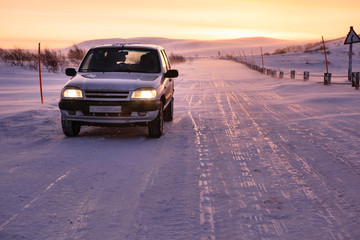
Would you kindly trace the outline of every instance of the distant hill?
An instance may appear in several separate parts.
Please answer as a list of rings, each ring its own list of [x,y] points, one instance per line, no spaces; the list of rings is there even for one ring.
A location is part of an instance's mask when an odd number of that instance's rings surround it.
[[[301,41],[284,40],[261,37],[232,39],[228,40],[197,40],[175,39],[148,37],[141,38],[127,38],[129,39],[122,38],[100,39],[84,41],[76,44],[79,48],[87,50],[97,45],[119,43],[142,43],[155,44],[163,46],[169,54],[179,54],[188,57],[196,57],[194,56],[202,57],[217,56],[219,52],[221,55],[232,54],[237,54],[245,52],[250,55],[252,51],[254,55],[260,54],[260,45],[262,48],[264,53],[268,52],[268,53],[272,52],[276,49],[290,45],[304,44],[307,42]],[[72,46],[68,47],[61,50],[66,53]]]

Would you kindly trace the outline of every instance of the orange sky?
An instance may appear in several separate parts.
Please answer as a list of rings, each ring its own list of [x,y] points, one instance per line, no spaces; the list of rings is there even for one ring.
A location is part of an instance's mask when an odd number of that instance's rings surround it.
[[[44,46],[51,48],[66,47],[72,44],[86,40],[109,38],[151,37],[162,37],[186,39],[225,39],[258,36],[302,40],[321,40],[322,35],[327,39],[331,39],[346,36],[351,25],[359,35],[360,31],[360,0],[303,0],[299,1],[285,0],[145,0],[99,0],[95,1],[73,0],[52,1],[38,0],[0,0],[0,48],[11,48],[15,47],[28,48],[36,48],[39,41]]]

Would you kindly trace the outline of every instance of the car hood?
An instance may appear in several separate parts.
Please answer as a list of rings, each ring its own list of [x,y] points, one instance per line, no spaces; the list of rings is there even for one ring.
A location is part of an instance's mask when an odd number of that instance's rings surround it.
[[[143,87],[149,87],[156,88],[159,86],[161,79],[161,74],[138,73],[118,72],[95,72],[91,73],[79,73],[73,78],[67,82],[66,86],[77,87],[84,90],[123,90],[132,91],[138,88]]]

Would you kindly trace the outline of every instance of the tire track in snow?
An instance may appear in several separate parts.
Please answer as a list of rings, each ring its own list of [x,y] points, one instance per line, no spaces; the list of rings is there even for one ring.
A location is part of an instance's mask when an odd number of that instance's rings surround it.
[[[76,175],[80,165],[76,167],[73,167],[69,170],[56,179],[43,189],[38,196],[34,197],[33,199],[10,218],[2,224],[0,226],[0,232],[4,230],[8,224],[9,224],[15,220],[16,218],[20,218],[22,213],[27,209],[29,209],[36,203],[41,204],[44,198],[53,196],[52,195],[51,190],[53,189],[64,181],[64,180],[69,178],[69,176],[73,176]],[[96,148],[90,152],[85,159],[89,159],[92,155],[98,151],[98,149]],[[74,236],[70,238],[66,237],[62,239],[75,239],[78,237],[74,235]],[[80,220],[82,218],[78,218],[75,222],[85,222]],[[80,224],[75,224],[71,226],[79,225]]]
[[[92,190],[85,199],[85,200],[81,202],[79,207],[78,208],[78,212],[76,213],[77,217],[75,221],[71,221],[70,223],[71,225],[69,229],[65,232],[65,236],[61,239],[67,240],[65,239],[82,239],[83,234],[85,233],[87,223],[87,219],[91,216],[90,215],[95,208],[98,200],[97,196],[96,198],[95,190]]]
[[[320,121],[316,127],[309,128],[309,126],[305,127],[300,125],[299,121],[305,121],[309,119],[314,119],[318,118],[320,120],[323,118],[320,116],[315,116],[307,114],[307,110],[303,107],[297,104],[289,104],[287,107],[289,110],[301,116],[298,122],[293,121],[289,124],[286,125],[289,129],[295,131],[300,135],[306,140],[310,142],[315,146],[323,150],[332,156],[338,161],[349,167],[351,169],[358,174],[360,174],[360,168],[351,162],[345,159],[356,159],[359,153],[357,149],[351,148],[347,145],[342,144],[345,141],[340,141],[340,142],[335,139],[329,138],[329,136],[345,136],[345,139],[347,139],[346,143],[350,142],[350,139],[353,142],[358,142],[360,139],[358,134],[353,132],[352,134],[347,133],[326,121]],[[286,123],[290,121],[286,114],[277,113],[265,104],[264,106],[264,110],[271,113],[272,115],[277,117],[278,120],[282,119],[286,119]],[[349,130],[346,126],[341,126],[346,129]],[[320,135],[321,139],[318,140]],[[333,132],[331,134],[328,132]]]
[[[234,98],[232,99],[233,92],[229,92],[225,94],[224,104],[221,99],[221,95],[217,95],[217,101],[220,111],[223,116],[223,120],[226,127],[226,135],[232,147],[231,157],[233,161],[230,161],[229,164],[234,165],[229,169],[236,169],[234,180],[231,187],[238,187],[240,192],[238,194],[242,197],[239,199],[231,200],[237,203],[230,203],[230,205],[239,205],[241,210],[237,209],[237,212],[241,211],[243,219],[247,219],[246,224],[242,219],[241,224],[238,224],[237,228],[242,229],[240,233],[247,238],[263,238],[269,236],[276,236],[276,238],[284,238],[284,232],[286,232],[286,227],[282,220],[273,219],[268,223],[264,218],[264,210],[260,204],[267,194],[267,190],[264,184],[256,181],[250,169],[249,164],[253,161],[258,158],[259,149],[253,146],[253,143],[258,140],[249,132],[254,130],[251,128],[239,128],[241,121],[238,115],[238,110],[233,107]],[[239,141],[243,136],[250,137],[250,141],[248,142]],[[252,127],[255,127],[258,131],[258,125],[253,123]],[[267,210],[266,214],[271,214],[271,210]],[[229,111],[225,111],[225,103],[228,110]],[[251,120],[247,114],[246,118]],[[240,150],[242,149],[247,149],[244,151]],[[257,225],[256,229],[253,228]]]
[[[62,175],[53,182],[48,185],[40,194],[40,195],[34,198],[27,204],[16,213],[3,223],[0,226],[0,232],[3,231],[6,226],[19,216],[20,213],[29,208],[33,204],[37,201],[42,197],[57,184],[67,177],[70,173],[70,171],[67,171],[66,173]]]
[[[298,128],[298,132],[302,132],[302,137],[310,142],[319,148],[326,152],[339,162],[351,169],[353,171],[360,175],[360,169],[358,165],[356,165],[348,160],[346,159],[353,159],[356,161],[359,153],[357,149],[349,149],[349,146],[341,144],[333,139],[329,139],[328,135],[330,131],[333,131],[335,136],[337,135],[342,136],[344,135],[344,132],[337,129],[333,126],[327,122],[323,122],[325,123],[321,123],[322,129],[326,129],[326,132],[319,132],[315,133],[315,132],[305,128],[296,123],[295,122],[294,126],[297,130]],[[346,136],[354,139],[353,142],[358,142],[359,138],[356,139],[352,136]],[[319,140],[317,136],[322,136]],[[336,144],[332,143],[336,142]]]
[[[284,170],[292,175],[289,177],[300,187],[312,206],[315,206],[320,213],[313,217],[319,218],[319,222],[327,225],[326,228],[329,234],[328,236],[334,239],[343,239],[343,235],[350,238],[352,237],[344,230],[340,231],[337,229],[340,224],[339,214],[343,216],[348,215],[344,209],[352,206],[344,201],[344,199],[336,197],[343,195],[327,186],[324,178],[309,164],[308,159],[312,159],[312,156],[304,155],[307,159],[298,154],[296,150],[297,146],[296,145],[303,144],[302,142],[309,141],[309,136],[298,130],[297,132],[304,140],[297,140],[295,145],[292,151],[288,149],[289,144],[287,140],[287,136],[283,135],[278,131],[283,129],[281,128],[275,127],[269,132],[259,130],[259,135],[262,135],[274,154],[273,167],[275,162],[281,163],[282,166],[276,168],[279,173]],[[272,117],[275,117],[275,121],[287,119],[287,115],[284,111],[274,114],[275,112],[265,105],[258,118],[270,122]],[[304,112],[302,111],[298,111],[301,106],[296,106],[292,105],[288,108],[293,111],[295,109],[297,114]],[[338,199],[331,204],[327,203],[323,199],[328,199],[334,197]],[[309,149],[321,147],[307,143]],[[246,104],[248,97],[243,97]],[[352,214],[354,216],[347,216],[350,217],[356,217],[356,215]],[[255,124],[255,126],[260,126],[260,124]],[[256,121],[254,117],[253,119],[254,123]],[[244,104],[241,108],[245,108]],[[276,139],[275,143],[272,139]],[[324,197],[324,194],[329,195]],[[315,185],[310,183],[317,183]],[[291,124],[293,127],[294,123]]]
[[[302,179],[297,177],[300,175],[298,171],[291,166],[286,160],[281,158],[280,154],[281,152],[276,143],[272,140],[272,136],[267,131],[268,126],[258,123],[255,117],[251,115],[254,114],[246,109],[244,103],[250,105],[248,100],[249,98],[245,96],[241,96],[243,101],[240,101],[240,99],[233,91],[232,93],[228,94],[228,98],[231,98],[242,110],[245,114],[250,120],[252,125],[257,133],[258,138],[253,141],[259,145],[259,156],[262,164],[268,160],[270,160],[272,164],[267,166],[272,168],[273,174],[276,176],[290,175],[290,178],[295,182],[293,183],[287,182],[289,183],[284,182],[285,178],[280,178],[276,181],[282,181],[281,185],[291,184],[295,183],[294,187],[296,186],[301,188],[303,192],[310,201],[315,201],[317,197],[308,185]],[[272,221],[275,232],[284,238],[287,228],[285,222],[281,220],[277,219],[270,220]],[[265,203],[277,203],[277,200],[270,199],[263,202]],[[264,152],[260,149],[266,149],[265,145],[268,145],[270,151]],[[321,217],[329,221],[325,214]],[[258,118],[263,118],[261,111],[260,112]],[[263,159],[264,156],[269,156],[268,159]],[[286,193],[282,195],[285,198]]]
[[[289,136],[287,132],[277,128],[273,131],[272,136],[278,137],[282,140],[277,145],[280,157],[290,159],[292,159],[291,164],[297,170],[296,175],[301,183],[309,188],[315,195],[311,199],[328,223],[327,229],[333,239],[351,239],[351,229],[355,227],[353,221],[349,221],[348,224],[344,225],[344,219],[358,219],[357,212],[350,212],[346,209],[354,209],[354,195],[343,188],[343,179],[337,178],[338,172],[348,172],[348,166],[358,174],[358,170],[348,163],[346,159],[351,159],[354,152],[347,153],[342,150],[348,146],[343,146],[345,141],[338,141],[335,139],[328,139],[328,136],[346,136],[350,138],[358,138],[357,136],[345,134],[335,126],[326,121],[320,121],[314,125],[305,125],[300,122],[296,121],[285,125],[293,138],[297,136],[298,140],[287,141]],[[292,110],[302,117],[294,119],[311,118],[315,117],[308,114],[309,110],[301,106],[296,106],[292,104],[288,109]],[[328,165],[336,164],[336,161],[343,162],[346,168],[337,168],[335,172],[331,172],[331,166],[328,170]],[[288,120],[287,114],[280,112],[282,119]],[[317,153],[310,155],[306,152],[300,150],[305,149],[310,152]],[[292,146],[290,151],[288,145]]]
[[[208,157],[209,150],[203,142],[203,138],[204,136],[201,132],[195,120],[190,111],[189,110],[188,114],[193,124],[194,130],[196,134],[196,141],[197,149],[199,156],[199,166],[198,168],[200,172],[199,180],[200,198],[200,203],[199,207],[200,211],[200,226],[202,227],[201,232],[201,240],[209,240],[207,239],[215,240],[215,227],[214,216],[215,214],[212,197],[211,199],[212,190],[210,186],[211,180],[211,170],[213,166],[213,161]]]
[[[305,181],[300,172],[296,169],[292,167],[286,159],[289,158],[281,158],[280,154],[284,152],[284,150],[279,148],[278,145],[273,142],[271,138],[272,135],[265,133],[257,122],[254,117],[252,117],[249,111],[247,111],[245,107],[241,102],[238,96],[234,93],[232,93],[231,96],[233,99],[240,107],[243,111],[250,119],[257,130],[258,134],[266,143],[270,147],[272,152],[274,156],[271,159],[272,165],[278,173],[278,175],[282,175],[284,171],[289,174],[291,179],[295,181],[296,185],[299,186],[308,199],[316,205],[317,203],[321,202],[318,197],[309,186]],[[326,220],[329,224],[334,224],[334,219],[331,219],[332,214],[329,212],[324,212],[320,217]],[[305,163],[305,160],[299,156],[295,156],[299,162]],[[311,171],[309,166],[306,164],[305,170]],[[246,103],[248,98],[243,97],[243,101]],[[285,139],[280,135],[279,135],[280,139]]]

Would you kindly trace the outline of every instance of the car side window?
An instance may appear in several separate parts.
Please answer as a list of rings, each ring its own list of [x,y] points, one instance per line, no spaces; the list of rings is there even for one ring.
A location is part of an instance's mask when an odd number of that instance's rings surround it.
[[[168,70],[170,70],[171,69],[170,62],[165,51],[163,49],[162,52],[164,56],[164,58],[166,62]]]
[[[168,70],[167,63],[166,64],[166,59],[164,57],[163,52],[161,49],[160,54],[162,65],[163,71],[165,74]]]

